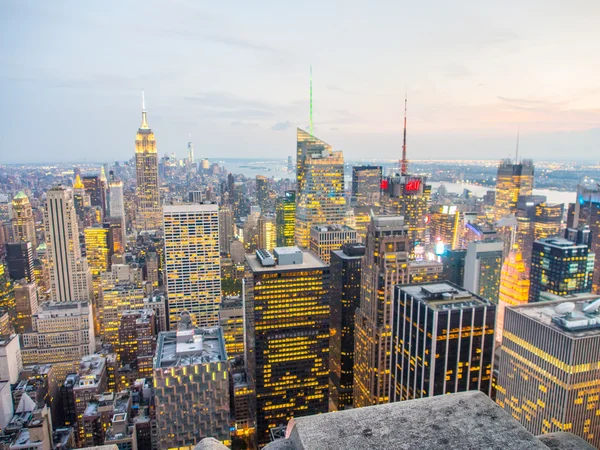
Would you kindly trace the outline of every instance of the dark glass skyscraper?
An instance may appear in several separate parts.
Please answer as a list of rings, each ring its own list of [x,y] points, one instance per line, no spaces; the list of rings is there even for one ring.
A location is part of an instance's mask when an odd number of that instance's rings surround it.
[[[100,207],[102,211],[102,217],[106,217],[106,191],[104,190],[100,176],[96,175],[90,175],[88,176],[83,176],[82,180],[85,188],[85,192],[90,196],[90,205]]]
[[[592,276],[594,264],[594,254],[590,252],[592,236],[590,229],[586,227],[577,230],[571,228],[566,230],[564,238],[546,238],[534,242],[530,275],[530,282],[529,303],[540,301],[540,292],[548,292],[561,296],[578,293],[591,292],[592,284]]]
[[[532,196],[534,173],[534,168],[532,160],[523,160],[519,163],[513,163],[510,159],[502,160],[498,168],[496,182],[495,213],[497,220],[515,213],[519,196]]]
[[[355,313],[360,304],[360,291],[362,268],[362,257],[366,253],[364,244],[353,243],[344,245],[341,250],[331,251],[331,279],[330,290],[331,304],[330,325],[331,333],[329,350],[330,354],[329,407],[330,411],[340,410],[351,408],[353,404],[354,367],[354,335]]]
[[[28,283],[34,281],[33,252],[32,246],[30,242],[19,242],[17,243],[6,243],[6,260],[8,267],[8,272],[11,279],[16,280],[26,279]]]

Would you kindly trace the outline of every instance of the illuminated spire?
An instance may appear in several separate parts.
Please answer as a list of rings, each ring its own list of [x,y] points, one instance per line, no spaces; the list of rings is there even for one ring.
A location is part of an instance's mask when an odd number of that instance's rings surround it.
[[[140,128],[143,129],[148,129],[149,127],[147,121],[147,117],[145,105],[145,99],[144,90],[142,90],[142,123]]]
[[[77,174],[76,177],[73,187],[73,188],[78,189],[83,189],[85,188],[82,182],[81,178],[79,174]]]
[[[104,167],[103,165],[101,168],[100,180],[106,185],[107,184],[107,180]]]
[[[401,175],[406,175],[408,172],[408,165],[406,145],[407,118],[407,90],[405,93],[405,102],[404,121],[403,144],[402,150],[401,171]]]
[[[312,64],[310,67],[310,119],[309,117],[310,123],[310,131],[311,137],[313,134],[313,111],[312,92]]]

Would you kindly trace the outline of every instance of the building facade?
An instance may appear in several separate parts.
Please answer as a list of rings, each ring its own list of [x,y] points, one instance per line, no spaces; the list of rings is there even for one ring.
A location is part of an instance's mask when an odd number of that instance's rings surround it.
[[[358,241],[357,232],[353,229],[345,225],[319,225],[313,226],[310,230],[310,238],[309,247],[310,251],[326,263],[330,264],[331,255],[332,251],[341,249],[344,244],[351,243],[355,243]]]
[[[491,239],[490,240],[474,241],[469,242],[465,260],[464,278],[463,287],[470,292],[497,303],[499,297],[500,281],[503,258],[504,244],[501,240]]]
[[[519,163],[514,163],[509,159],[505,159],[499,163],[496,180],[495,213],[497,221],[511,214],[515,214],[519,196],[531,196],[533,191],[534,169],[532,160],[523,160]]]
[[[362,265],[361,295],[360,307],[356,312],[354,370],[354,385],[353,400],[355,408],[387,403],[389,402],[391,337],[391,310],[394,286],[409,283],[409,270],[408,266],[410,249],[409,227],[401,216],[372,216],[366,243],[366,251]]]
[[[379,206],[381,195],[382,166],[361,165],[352,167],[352,181],[351,202],[353,206]]]
[[[295,241],[296,202],[296,191],[286,191],[284,196],[276,199],[276,243],[277,247],[282,247],[293,246]]]
[[[365,253],[365,245],[354,243],[343,245],[341,250],[335,250],[331,252],[330,294],[331,303],[330,322],[331,334],[329,348],[329,368],[330,372],[329,387],[329,411],[334,411],[347,409],[353,407],[354,371],[354,343],[355,313],[360,304],[362,269],[362,259]]]
[[[174,328],[182,311],[188,311],[197,325],[210,326],[218,325],[218,313],[221,300],[220,265],[218,208],[216,204],[165,205],[163,214],[164,220],[165,264],[170,326]]]
[[[11,217],[13,240],[15,242],[31,242],[32,246],[35,247],[37,242],[35,230],[35,222],[31,205],[28,198],[22,190],[16,194],[12,201],[12,219]]]
[[[265,251],[257,251],[256,255],[246,255],[248,274],[246,290],[248,365],[252,384],[256,387],[257,437],[259,445],[269,442],[269,430],[280,425],[284,425],[293,417],[328,412],[328,383],[329,373],[328,360],[329,338],[329,267],[309,252],[302,251],[295,247],[274,248],[274,256]]]
[[[600,364],[600,339],[598,307],[600,303],[597,296],[587,300],[578,300],[574,294],[573,299],[522,305],[506,309],[498,372],[496,402],[535,435],[564,431],[576,434],[596,447],[600,447],[600,407],[597,399],[600,386],[598,371]]]
[[[494,342],[495,310],[496,306],[489,301],[448,282],[397,286],[393,303],[390,401],[401,401],[472,390],[479,390],[490,396]]]

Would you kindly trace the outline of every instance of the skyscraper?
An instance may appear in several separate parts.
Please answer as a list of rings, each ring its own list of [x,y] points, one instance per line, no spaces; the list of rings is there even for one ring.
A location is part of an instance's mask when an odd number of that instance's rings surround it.
[[[565,238],[545,238],[534,242],[530,275],[531,283],[529,297],[529,303],[540,301],[540,292],[548,292],[562,296],[575,293],[591,292],[592,284],[592,278],[595,256],[590,250],[592,236],[589,228],[582,228],[578,229],[566,229]]]
[[[491,391],[491,382],[494,340],[495,306],[490,301],[447,282],[396,287],[396,293],[394,297],[391,333],[392,346],[391,355],[391,380],[390,401],[408,400],[471,390],[479,390],[489,395]]]
[[[284,196],[276,199],[276,245],[280,247],[294,246],[295,236],[296,206],[296,191],[286,191]]]
[[[274,256],[263,250],[256,251],[256,255],[245,255],[249,273],[246,293],[248,366],[250,376],[256,388],[257,432],[259,445],[269,441],[269,429],[285,424],[290,418],[328,412],[328,394],[329,304],[328,292],[329,282],[329,267],[310,253],[302,251],[296,247],[274,248]]]
[[[295,238],[296,244],[304,248],[309,248],[310,228],[315,225],[324,224],[341,224],[345,223],[346,203],[344,195],[344,159],[341,151],[332,151],[332,147],[301,129],[297,129],[297,199]]]
[[[261,208],[261,212],[264,214],[268,212],[269,186],[269,181],[266,176],[258,175],[256,177],[256,194],[258,206]]]
[[[310,228],[310,238],[309,247],[310,251],[326,263],[330,264],[331,255],[332,251],[341,249],[344,244],[349,243],[356,243],[358,240],[356,231],[349,227],[344,225],[317,225]]]
[[[142,110],[142,123],[137,133],[135,144],[136,170],[136,178],[137,182],[136,193],[137,208],[136,215],[136,227],[140,230],[158,229],[162,223],[161,219],[160,198],[158,171],[158,156],[156,146],[156,142],[154,134],[148,125],[145,104],[143,101]]]
[[[35,223],[31,205],[28,198],[23,191],[19,191],[12,201],[12,224],[13,242],[30,242],[35,249],[36,246]]]
[[[600,303],[597,296],[580,301],[577,294],[566,300],[522,305],[506,309],[502,345],[498,367],[496,402],[532,433],[536,435],[557,432],[571,432],[585,439],[596,447],[600,447],[600,405],[598,401],[598,366],[600,359],[600,336],[598,307]]]
[[[533,247],[533,242],[540,239],[557,236],[561,233],[564,204],[547,204],[545,196],[522,196],[518,199],[516,211],[517,224],[516,237],[516,243],[523,256],[523,261],[528,270],[531,264],[531,258]]]
[[[455,204],[451,206],[438,204],[430,206],[430,222],[429,224],[430,244],[435,247],[436,253],[439,254],[438,249],[442,252],[446,249],[455,250],[459,245],[459,238],[460,212]]]
[[[401,216],[372,216],[366,243],[366,251],[362,266],[362,274],[360,308],[356,311],[353,407],[360,407],[386,403],[389,401],[389,384],[391,341],[391,309],[394,286],[407,283],[409,279],[408,263],[410,250],[409,228]]]
[[[382,170],[382,166],[374,166],[365,165],[361,166],[352,166],[352,206],[378,206],[380,201],[381,192]]]
[[[189,311],[195,323],[201,326],[218,325],[218,312],[221,301],[219,234],[218,208],[216,204],[182,204],[178,205],[164,205],[164,223],[165,259],[169,314],[169,322],[171,327],[175,326],[182,311]]]
[[[528,302],[529,294],[530,282],[527,269],[525,266],[521,253],[517,250],[512,250],[504,262],[502,268],[500,284],[499,298],[496,316],[496,332],[495,337],[497,342],[502,343],[502,332],[504,321],[505,307],[518,306]]]
[[[38,310],[38,302],[37,287],[35,283],[25,282],[21,281],[15,283],[14,290],[15,300],[16,322],[14,325],[16,334],[22,334],[26,332],[32,332],[33,316]]]
[[[366,252],[363,244],[352,243],[343,245],[342,250],[335,250],[331,252],[331,268],[330,295],[331,301],[330,324],[331,333],[329,349],[329,367],[330,371],[329,388],[329,411],[342,410],[353,407],[354,369],[354,345],[355,313],[360,304],[362,268],[362,258]]]
[[[263,213],[258,219],[258,247],[272,251],[276,246],[276,226],[275,217],[271,215],[266,215]]]
[[[104,272],[108,271],[110,267],[112,251],[112,242],[110,242],[110,237],[109,229],[100,226],[89,227],[84,229],[84,238],[86,250],[86,256],[89,268],[91,272],[95,294],[97,294],[100,283],[100,275]]]
[[[503,256],[504,244],[501,240],[495,239],[488,239],[481,241],[473,241],[469,242],[465,260],[464,277],[463,287],[467,290],[476,294],[495,303],[498,303]]]
[[[230,255],[230,247],[234,237],[234,232],[233,213],[230,207],[226,206],[220,206],[219,209],[219,243],[220,251],[222,255]]]
[[[121,243],[123,248],[125,248],[126,242],[126,232],[125,213],[123,193],[123,183],[120,181],[112,181],[109,183],[110,193],[110,200],[109,207],[110,217],[120,219],[121,225]]]
[[[523,160],[519,163],[514,163],[509,159],[502,160],[498,167],[496,182],[495,214],[497,220],[515,213],[519,196],[528,196],[532,195],[534,175],[534,168],[533,161],[529,160]]]
[[[93,207],[98,207],[102,210],[102,214],[101,221],[106,215],[106,191],[104,187],[103,183],[99,175],[89,175],[83,177],[83,185],[84,185],[86,194],[88,194],[90,198],[90,205]]]
[[[10,278],[17,280],[25,279],[29,282],[34,281],[34,264],[32,244],[29,242],[20,242],[16,243],[6,243],[6,261]]]
[[[593,236],[590,251],[596,255],[600,255],[600,186],[595,183],[586,183],[578,185],[576,202],[569,205],[569,213],[567,223],[567,227],[572,228],[577,228],[585,225],[589,226]],[[592,292],[597,294],[600,293],[600,256],[595,259],[592,283]]]
[[[91,275],[86,259],[82,257],[79,242],[79,235],[76,212],[74,207],[72,190],[58,186],[47,191],[47,201],[44,216],[45,231],[48,259],[48,264],[50,268],[50,279],[51,299],[57,302],[66,302],[90,300],[92,294]]]
[[[411,246],[410,251],[412,255],[419,253],[424,253],[427,233],[428,203],[431,193],[431,186],[426,184],[427,178],[422,176],[404,175],[396,175],[385,178],[382,182],[382,214],[391,215],[403,216],[408,229],[408,234]]]

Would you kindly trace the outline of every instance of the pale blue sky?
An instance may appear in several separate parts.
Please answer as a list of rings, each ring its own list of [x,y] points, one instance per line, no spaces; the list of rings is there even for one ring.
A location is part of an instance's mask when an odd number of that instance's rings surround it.
[[[344,152],[347,158],[394,158],[400,154],[404,88],[408,85],[409,101],[408,149],[410,158],[499,158],[513,153],[518,126],[521,130],[520,152],[523,157],[599,159],[600,141],[600,4],[597,0],[457,1],[301,1],[155,1],[111,0],[99,2],[0,0],[0,162],[93,161],[123,160],[133,156],[133,143],[140,120],[141,89],[145,88],[149,121],[156,134],[160,154],[173,151],[184,157],[188,133],[192,132],[197,157],[284,157],[295,152],[295,127],[308,125],[308,73],[313,64],[315,134]]]

